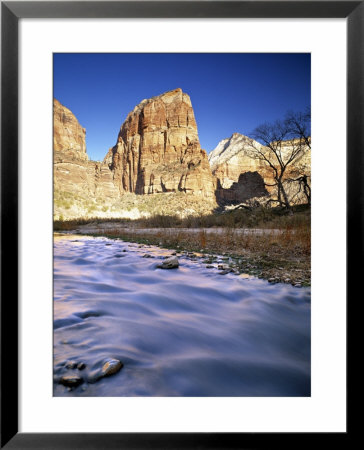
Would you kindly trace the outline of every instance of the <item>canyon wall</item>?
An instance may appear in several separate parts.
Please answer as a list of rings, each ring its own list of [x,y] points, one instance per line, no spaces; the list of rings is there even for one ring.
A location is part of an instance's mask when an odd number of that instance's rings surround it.
[[[53,106],[53,142],[54,170],[54,189],[58,191],[62,191],[72,194],[83,196],[87,196],[91,198],[96,196],[103,197],[118,197],[118,191],[113,181],[113,176],[107,165],[100,162],[90,161],[86,151],[86,130],[82,127],[73,113],[67,108],[61,104],[58,100],[54,99]]]
[[[274,181],[271,169],[267,163],[251,157],[251,139],[236,132],[228,139],[223,139],[208,157],[200,145],[194,113],[189,96],[180,89],[176,89],[140,102],[127,116],[118,133],[116,144],[110,148],[102,162],[90,161],[86,149],[86,132],[72,112],[55,99],[53,104],[54,126],[53,144],[55,205],[65,205],[61,214],[71,215],[68,209],[73,208],[72,217],[84,214],[81,207],[91,209],[97,205],[97,213],[115,210],[115,204],[120,203],[126,193],[138,194],[183,193],[193,195],[196,200],[206,204],[206,208],[212,210],[216,205],[216,200],[221,204],[245,202],[250,199],[263,197],[267,199],[275,193]],[[286,176],[291,178],[306,174],[310,184],[310,151],[308,150],[289,167]],[[284,186],[290,197],[297,203],[304,203],[307,199],[302,191],[297,194],[297,184],[290,182]],[[289,142],[282,147],[282,153],[289,152]],[[74,198],[79,202],[79,207],[71,205]],[[261,145],[254,141],[256,148]]]
[[[59,152],[68,157],[84,161],[89,160],[86,152],[86,143],[85,139],[86,135],[86,130],[80,124],[72,112],[67,108],[61,104],[58,100],[54,99],[53,104],[53,148],[54,152]]]

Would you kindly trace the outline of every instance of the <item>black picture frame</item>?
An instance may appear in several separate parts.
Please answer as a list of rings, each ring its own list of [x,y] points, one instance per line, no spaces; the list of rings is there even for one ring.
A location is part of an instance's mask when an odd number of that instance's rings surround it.
[[[358,288],[362,275],[363,265],[361,261],[363,226],[363,198],[364,88],[364,1],[180,1],[166,2],[160,1],[88,2],[6,1],[1,3],[1,228],[1,438],[1,448],[16,449],[64,449],[187,448],[260,448],[274,445],[287,446],[305,445],[313,436],[316,445],[323,441],[327,444],[328,435],[324,433],[290,433],[85,433],[18,433],[18,426],[18,281],[18,182],[18,50],[18,20],[25,18],[204,18],[347,18],[347,24],[347,195],[347,301]],[[352,434],[349,407],[347,417],[347,432],[329,434],[341,448],[345,448]]]

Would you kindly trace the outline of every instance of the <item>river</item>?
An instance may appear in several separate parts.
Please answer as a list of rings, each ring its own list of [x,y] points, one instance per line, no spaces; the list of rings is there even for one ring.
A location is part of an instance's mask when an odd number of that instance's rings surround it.
[[[310,396],[310,288],[299,288],[280,283],[274,284],[248,275],[220,274],[217,268],[207,268],[200,258],[190,258],[187,254],[178,255],[180,268],[167,270],[156,268],[173,251],[121,241],[68,234],[56,234],[54,240],[54,396]],[[108,357],[122,361],[124,367],[114,375],[94,380],[91,375],[100,370]],[[76,375],[83,380],[79,386],[70,388],[58,383],[63,375]],[[82,363],[86,366],[81,370],[74,368],[70,362]]]

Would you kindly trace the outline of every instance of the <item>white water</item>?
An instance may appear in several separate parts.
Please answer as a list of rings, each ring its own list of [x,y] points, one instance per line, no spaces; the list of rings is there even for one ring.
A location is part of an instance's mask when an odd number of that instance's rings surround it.
[[[54,396],[310,396],[310,289],[281,284],[272,285],[263,280],[231,274],[220,275],[216,269],[206,269],[201,260],[193,261],[184,256],[179,256],[180,268],[170,270],[157,269],[156,265],[171,251],[114,240],[66,235],[57,235],[54,244]],[[66,374],[79,374],[86,380],[89,373],[100,367],[106,357],[119,358],[125,365],[119,373],[91,384],[86,381],[79,387],[70,390],[57,382],[60,376]],[[82,371],[65,369],[65,363],[70,360],[85,363],[87,367]],[[142,258],[147,252],[155,258]]]

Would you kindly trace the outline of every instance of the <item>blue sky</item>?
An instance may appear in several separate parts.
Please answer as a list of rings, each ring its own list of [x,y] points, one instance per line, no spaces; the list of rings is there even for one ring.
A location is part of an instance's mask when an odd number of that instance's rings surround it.
[[[262,54],[227,53],[145,54],[76,54],[54,54],[54,97],[73,112],[86,131],[87,152],[92,160],[102,160],[110,147],[115,144],[119,130],[127,115],[141,100],[155,96],[178,87],[190,95],[196,118],[201,146],[208,152],[214,149],[220,140],[231,136],[235,131],[249,136],[255,127],[263,123],[282,118],[288,110],[300,111],[311,105],[311,63],[310,54]]]

